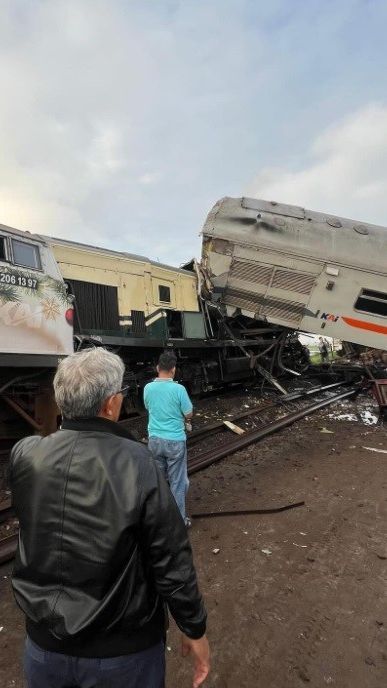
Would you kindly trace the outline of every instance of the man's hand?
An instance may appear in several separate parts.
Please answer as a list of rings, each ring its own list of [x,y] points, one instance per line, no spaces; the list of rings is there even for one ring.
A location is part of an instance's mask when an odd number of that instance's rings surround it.
[[[191,639],[183,634],[182,637],[182,656],[185,657],[190,654],[193,658],[194,664],[194,671],[193,688],[199,688],[205,680],[210,670],[210,655],[209,644],[206,636],[205,635],[201,638],[197,640]]]

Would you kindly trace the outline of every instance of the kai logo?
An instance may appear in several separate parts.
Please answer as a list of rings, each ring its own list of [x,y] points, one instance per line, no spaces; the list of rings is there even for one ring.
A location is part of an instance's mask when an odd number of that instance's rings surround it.
[[[324,321],[336,322],[338,321],[340,316],[329,313],[322,312],[321,319],[326,320]]]

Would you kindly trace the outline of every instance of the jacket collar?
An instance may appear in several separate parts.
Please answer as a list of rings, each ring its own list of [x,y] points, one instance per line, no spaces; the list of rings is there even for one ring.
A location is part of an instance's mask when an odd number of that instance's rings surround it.
[[[89,418],[63,419],[61,426],[61,429],[66,430],[82,431],[101,432],[110,433],[123,438],[136,441],[136,439],[129,430],[126,429],[122,424],[100,417]]]

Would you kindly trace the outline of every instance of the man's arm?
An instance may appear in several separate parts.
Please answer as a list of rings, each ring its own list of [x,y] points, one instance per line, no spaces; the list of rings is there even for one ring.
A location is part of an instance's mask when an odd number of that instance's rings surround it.
[[[182,414],[184,417],[185,421],[190,421],[193,416],[193,406],[188,394],[184,386],[179,385],[179,392],[180,394],[179,398],[180,402],[180,407]],[[191,427],[190,429],[192,429],[192,425]]]
[[[157,590],[166,603],[177,625],[183,633],[182,642],[182,656],[191,655],[194,663],[194,676],[193,687],[197,688],[202,684],[209,672],[209,648],[206,636],[206,612],[199,590],[186,528],[168,485],[155,464],[146,458],[143,463],[143,493],[140,541],[146,557],[150,564]]]
[[[148,399],[147,384],[144,388],[143,393],[143,399],[145,408],[148,409]]]
[[[142,483],[143,489],[141,528],[141,543],[152,570],[156,588],[167,604],[180,630],[190,638],[199,638],[205,633],[206,623],[206,614],[199,590],[189,541],[186,528],[175,501],[164,478],[153,461],[145,458],[142,465],[143,471]]]

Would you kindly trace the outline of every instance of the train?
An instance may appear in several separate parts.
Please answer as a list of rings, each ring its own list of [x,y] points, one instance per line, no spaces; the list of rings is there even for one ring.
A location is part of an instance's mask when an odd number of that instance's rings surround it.
[[[146,257],[0,226],[0,441],[5,448],[30,431],[46,434],[56,429],[58,420],[52,392],[52,377],[60,358],[88,346],[105,346],[121,355],[126,365],[125,381],[131,392],[125,402],[124,414],[139,408],[142,387],[152,378],[160,351],[171,347],[178,355],[178,377],[194,395],[236,382],[259,379],[285,393],[284,374],[299,375],[310,365],[308,351],[297,336],[300,331],[344,339],[358,346],[387,349],[387,229],[278,203],[245,198],[223,198],[214,205],[203,226],[201,261],[192,260],[178,268],[152,261]]]
[[[179,379],[195,394],[251,377],[251,368],[231,331],[223,330],[207,317],[205,305],[198,291],[197,273],[192,268],[180,269],[152,261],[145,257],[30,233],[0,225],[0,443],[5,449],[30,431],[47,434],[57,429],[58,418],[52,391],[52,378],[60,358],[88,346],[105,346],[121,355],[126,365],[125,384],[130,386],[130,393],[125,401],[124,413],[128,415],[139,408],[142,388],[154,375],[158,356],[167,347],[173,348],[179,357]],[[261,342],[253,341],[252,345],[254,352],[262,348]]]
[[[234,315],[237,311],[255,321],[268,322],[293,330],[341,339],[365,347],[387,350],[387,228],[313,211],[300,207],[256,199],[226,197],[217,202],[210,212],[203,227],[202,269],[209,285],[209,299],[220,304],[227,315]]]

